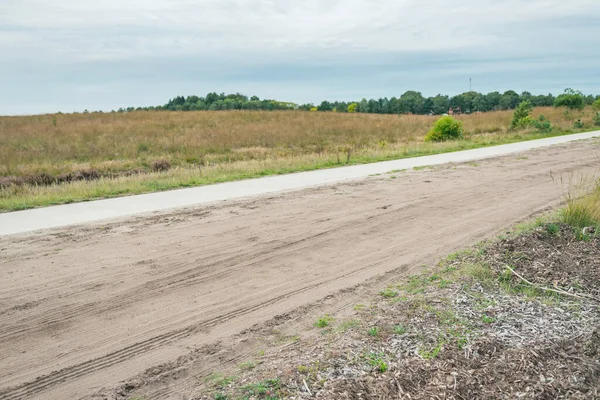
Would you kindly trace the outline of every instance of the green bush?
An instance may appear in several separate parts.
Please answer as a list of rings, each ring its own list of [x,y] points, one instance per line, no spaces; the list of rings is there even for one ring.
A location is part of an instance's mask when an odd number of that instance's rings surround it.
[[[600,110],[600,98],[596,99],[594,103],[592,105],[593,109],[596,110]]]
[[[425,138],[425,141],[430,141],[439,142],[449,140],[462,138],[463,134],[462,122],[457,120],[450,116],[444,116],[436,121],[435,125],[433,127],[428,133]]]
[[[550,121],[546,119],[546,118],[542,113],[537,120],[533,120],[533,125],[538,131],[543,132],[550,132],[552,129],[552,125]]]
[[[577,119],[574,123],[574,128],[579,129],[584,128],[584,123],[580,120],[582,119]]]
[[[581,92],[568,88],[564,93],[559,95],[556,99],[554,103],[554,107],[565,107],[572,110],[582,110],[585,106],[585,101],[584,97]]]
[[[596,112],[592,119],[595,126],[600,126],[600,112]]]
[[[511,123],[511,129],[521,129],[526,128],[532,125],[533,121],[530,114],[533,109],[532,104],[528,101],[522,101],[516,108],[513,115],[513,119]]]

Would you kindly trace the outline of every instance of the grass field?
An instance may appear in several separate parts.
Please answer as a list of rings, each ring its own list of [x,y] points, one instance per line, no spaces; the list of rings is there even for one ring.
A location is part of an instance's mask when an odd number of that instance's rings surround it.
[[[589,110],[565,113],[562,109],[537,108],[532,116],[543,114],[553,123],[554,131],[545,134],[525,131],[515,132],[508,130],[512,116],[511,110],[458,116],[464,122],[466,139],[441,143],[427,143],[422,139],[438,117],[410,115],[348,114],[289,111],[272,112],[250,111],[186,112],[154,112],[67,114],[12,117],[0,117],[0,177],[34,177],[41,175],[52,178],[84,171],[94,171],[94,179],[47,185],[0,185],[0,209],[5,211],[198,185],[291,172],[439,153],[506,143],[574,132],[592,128],[592,114]],[[152,165],[158,160],[166,160],[171,167],[168,171],[155,172]],[[580,118],[585,128],[574,129],[574,122]]]

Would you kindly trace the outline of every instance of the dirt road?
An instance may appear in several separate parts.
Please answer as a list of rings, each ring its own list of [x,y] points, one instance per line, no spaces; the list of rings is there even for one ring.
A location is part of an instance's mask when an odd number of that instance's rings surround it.
[[[28,398],[55,399],[90,397],[104,388],[107,398],[127,398],[130,389],[141,388],[147,398],[188,398],[194,394],[194,384],[212,365],[243,362],[243,331],[283,314],[295,327],[309,326],[316,316],[305,305],[319,306],[320,301],[333,295],[340,301],[328,303],[332,312],[350,302],[351,291],[346,290],[371,279],[371,285],[379,285],[378,276],[404,274],[439,256],[493,235],[517,221],[558,203],[563,193],[550,176],[596,172],[600,151],[597,142],[586,141],[531,151],[527,154],[483,161],[476,165],[449,166],[370,177],[356,182],[142,218],[123,220],[107,224],[55,230],[37,234],[0,238],[0,398],[8,400]],[[240,353],[227,359],[223,354],[228,348]],[[132,384],[116,385],[128,379]]]

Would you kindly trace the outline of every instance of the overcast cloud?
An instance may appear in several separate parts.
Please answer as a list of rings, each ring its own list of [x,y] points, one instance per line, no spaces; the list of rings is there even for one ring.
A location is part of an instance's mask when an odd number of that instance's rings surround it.
[[[162,104],[175,95],[204,94],[209,91],[242,93],[297,102],[316,102],[324,99],[345,100],[399,95],[408,89],[421,91],[424,95],[455,94],[469,89],[469,77],[473,77],[473,89],[479,91],[508,90],[557,93],[571,86],[587,93],[600,93],[600,0],[463,0],[459,2],[403,0],[288,1],[284,0],[0,0],[0,114],[14,114],[104,109]]]

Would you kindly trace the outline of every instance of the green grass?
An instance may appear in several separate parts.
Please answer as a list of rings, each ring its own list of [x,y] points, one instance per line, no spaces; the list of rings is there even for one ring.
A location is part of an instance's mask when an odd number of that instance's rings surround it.
[[[0,211],[12,211],[44,206],[69,203],[190,187],[297,172],[339,167],[341,165],[334,154],[309,154],[294,157],[259,160],[247,160],[216,164],[200,168],[177,168],[161,173],[152,173],[114,178],[102,178],[96,181],[81,181],[48,186],[31,186],[11,187],[0,189]],[[355,152],[347,164],[353,165],[438,154],[563,135],[573,133],[561,131],[547,134],[539,133],[518,133],[475,136],[469,139],[439,143],[417,143],[398,148],[370,149]]]
[[[323,328],[328,327],[334,320],[334,318],[332,316],[326,315],[325,316],[318,318],[314,325],[316,326],[314,327]]]

